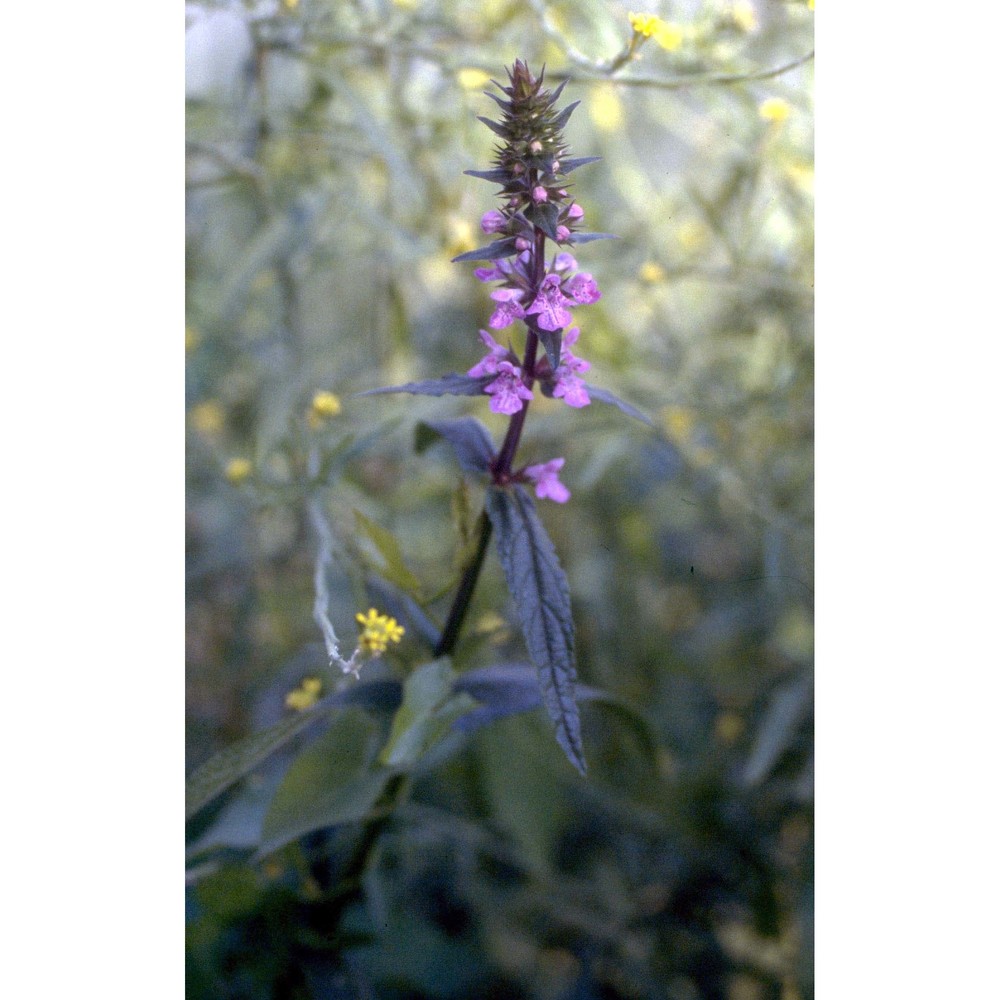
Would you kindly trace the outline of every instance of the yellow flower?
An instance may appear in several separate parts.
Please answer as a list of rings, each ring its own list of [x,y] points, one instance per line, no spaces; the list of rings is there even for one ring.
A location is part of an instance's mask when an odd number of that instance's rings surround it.
[[[341,413],[342,407],[339,397],[329,391],[321,390],[314,395],[307,417],[309,425],[314,430],[319,429],[327,419],[335,417]]]
[[[809,10],[815,11],[815,0],[808,0],[807,5]]]
[[[185,351],[190,352],[197,348],[201,339],[200,335],[196,329],[190,326],[186,326],[185,331]]]
[[[489,74],[479,69],[471,68],[462,68],[457,73],[457,80],[460,86],[466,90],[476,90],[487,85],[490,80]]]
[[[379,614],[374,608],[370,608],[366,615],[358,613],[355,618],[361,626],[359,641],[360,647],[372,657],[377,657],[386,651],[389,642],[398,643],[406,630],[397,623],[395,619],[383,614]]]
[[[788,102],[781,98],[773,97],[765,100],[760,104],[758,110],[761,118],[775,123],[784,122],[789,116],[791,112],[791,107]]]
[[[634,32],[645,37],[650,37],[658,23],[662,23],[661,19],[654,15],[642,14],[638,14],[630,12],[628,15],[630,24]]]
[[[253,465],[249,459],[238,457],[230,460],[226,466],[225,475],[230,482],[237,485],[245,481],[253,473]]]
[[[599,84],[592,90],[590,98],[587,104],[587,110],[595,126],[602,131],[611,132],[618,128],[621,124],[624,116],[621,101],[611,84]]]
[[[672,22],[665,22],[659,17],[655,15],[629,13],[629,20],[634,33],[646,38],[651,37],[667,51],[675,51],[681,44],[683,37],[683,31],[680,26]]]
[[[287,10],[295,10],[298,6],[300,0],[283,0],[283,4]]]
[[[309,709],[317,702],[322,689],[322,680],[317,677],[305,677],[299,687],[288,693],[285,699],[285,706],[300,712]]]
[[[747,0],[736,0],[730,11],[730,16],[733,23],[741,30],[748,33],[756,29],[758,24],[755,10],[752,3]]]
[[[212,436],[221,432],[225,424],[225,413],[221,405],[216,400],[209,400],[195,405],[190,412],[190,420],[193,427],[200,433],[206,436]]]
[[[656,284],[665,280],[666,274],[662,266],[655,261],[649,260],[641,265],[639,272],[639,279],[645,283],[652,284]]]
[[[683,30],[680,25],[672,22],[661,22],[655,28],[653,32],[653,38],[659,45],[667,51],[676,51],[680,46],[683,40]]]

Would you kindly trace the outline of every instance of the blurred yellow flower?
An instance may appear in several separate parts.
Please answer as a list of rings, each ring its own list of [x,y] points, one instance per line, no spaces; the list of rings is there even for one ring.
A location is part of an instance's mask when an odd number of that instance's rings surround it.
[[[756,30],[758,25],[756,13],[753,4],[746,0],[736,0],[730,11],[730,16],[734,24],[743,31],[748,33]]]
[[[675,51],[680,45],[683,39],[683,28],[675,23],[664,21],[656,15],[629,13],[629,20],[634,32],[644,37],[651,37],[667,51]]]
[[[677,238],[682,247],[688,251],[696,251],[702,248],[707,244],[709,237],[708,229],[701,221],[689,220],[681,224],[677,230]]]
[[[601,84],[592,91],[591,98],[587,105],[588,112],[595,126],[600,130],[610,132],[615,130],[621,125],[624,116],[621,102],[613,86],[609,84]]]
[[[661,265],[654,261],[648,260],[643,263],[639,270],[639,277],[641,281],[650,284],[656,284],[664,281],[666,277],[666,273]]]
[[[695,423],[693,412],[689,408],[674,406],[666,406],[661,412],[661,421],[668,435],[677,441],[684,442],[689,438]]]
[[[473,239],[473,230],[471,225],[466,219],[453,215],[447,219],[448,232],[447,237],[447,252],[449,257],[474,249],[476,245]]]
[[[225,426],[225,413],[221,405],[216,400],[208,400],[193,406],[189,414],[191,424],[195,430],[206,436],[213,436],[219,434]]]
[[[197,348],[201,339],[200,335],[197,330],[190,326],[186,326],[185,331],[185,351],[190,352]]]
[[[727,711],[717,716],[714,727],[716,739],[725,744],[733,744],[743,732],[745,728],[744,722],[737,714]]]
[[[283,4],[287,10],[295,10],[299,4],[299,0],[282,0]]]
[[[225,473],[227,480],[234,484],[239,484],[245,481],[253,473],[253,465],[251,461],[245,458],[237,457],[230,460],[226,466]]]
[[[318,430],[327,420],[339,415],[343,409],[339,397],[329,391],[321,390],[314,395],[308,414],[307,419],[311,429]]]
[[[815,0],[807,0],[807,5],[809,10],[815,10]]]
[[[317,702],[322,689],[322,680],[317,677],[305,677],[299,687],[288,693],[285,699],[285,706],[300,712],[309,709]]]
[[[479,69],[471,68],[463,68],[458,71],[456,75],[457,81],[462,88],[468,90],[476,90],[488,84],[490,80],[489,74]]]
[[[366,615],[357,614],[356,619],[361,626],[359,641],[360,647],[371,656],[377,657],[387,650],[389,641],[398,643],[405,632],[404,628],[398,624],[394,618],[378,613],[374,608],[370,608]]]
[[[765,100],[760,104],[758,110],[761,118],[775,123],[784,122],[789,116],[791,112],[791,107],[788,102],[781,98],[773,97]]]

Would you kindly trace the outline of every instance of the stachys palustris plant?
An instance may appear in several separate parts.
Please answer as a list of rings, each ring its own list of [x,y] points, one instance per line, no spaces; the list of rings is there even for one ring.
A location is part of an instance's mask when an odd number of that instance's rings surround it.
[[[582,377],[591,365],[573,352],[581,335],[570,310],[599,301],[601,294],[591,274],[581,271],[569,248],[609,236],[577,231],[586,214],[562,178],[598,157],[569,158],[563,130],[579,101],[557,111],[555,105],[565,84],[551,92],[543,88],[544,71],[536,78],[520,59],[507,72],[509,87],[493,81],[503,96],[488,92],[502,112],[500,121],[480,118],[499,138],[493,168],[465,173],[500,185],[498,207],[483,214],[480,228],[496,238],[490,245],[455,257],[453,262],[490,261],[474,271],[480,282],[497,283],[489,295],[494,304],[488,325],[492,331],[503,331],[520,321],[526,328],[522,354],[483,328],[478,335],[487,352],[466,374],[378,389],[373,393],[400,392],[428,395],[486,395],[492,412],[510,417],[506,433],[498,450],[485,426],[470,417],[426,423],[428,430],[449,442],[465,472],[487,477],[486,505],[479,521],[478,545],[463,573],[435,654],[451,654],[464,620],[492,533],[496,532],[498,553],[532,661],[537,670],[542,700],[556,727],[556,737],[574,766],[586,773],[575,687],[574,633],[567,581],[525,485],[532,486],[537,497],[565,503],[571,494],[559,479],[563,456],[517,467],[514,462],[530,404],[538,390],[575,408],[587,407],[593,399],[617,406],[627,414],[646,421],[639,411],[608,392],[587,384]]]

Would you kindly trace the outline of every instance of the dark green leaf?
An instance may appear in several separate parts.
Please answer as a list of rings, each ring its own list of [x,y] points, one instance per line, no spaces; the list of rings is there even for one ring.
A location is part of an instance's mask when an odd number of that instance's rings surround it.
[[[502,110],[506,113],[511,113],[513,107],[511,103],[502,99],[498,96],[488,91],[483,91],[484,95],[495,101]]]
[[[381,726],[361,710],[349,709],[335,718],[329,730],[295,760],[276,792],[264,820],[259,853],[266,854],[313,830],[364,819],[378,800],[392,772],[373,766],[381,737]]]
[[[586,387],[588,394],[592,400],[597,400],[604,403],[615,406],[624,413],[650,426],[654,425],[649,417],[633,406],[609,391],[592,385],[588,383]]]
[[[398,386],[382,387],[357,394],[361,396],[367,396],[394,393],[404,393],[434,396],[452,395],[469,396],[481,394],[485,385],[490,381],[491,377],[476,378],[456,373],[450,373],[440,378],[408,383]]]
[[[516,237],[508,237],[492,243],[486,247],[463,253],[452,259],[452,263],[459,262],[488,260],[493,260],[511,256],[517,253]]]
[[[561,355],[562,330],[550,331],[537,329],[537,333],[544,348],[553,372],[559,367]]]
[[[507,170],[502,168],[496,168],[487,171],[467,170],[463,171],[464,174],[477,178],[496,183],[505,183],[509,178],[509,174]]]
[[[599,240],[608,239],[619,239],[617,235],[602,233],[573,233],[570,242],[576,244],[583,244]]]
[[[454,419],[422,422],[417,425],[415,432],[415,446],[418,453],[422,452],[440,437],[450,444],[462,469],[471,473],[483,473],[487,472],[494,457],[493,441],[486,427],[476,419],[469,417]]]
[[[545,233],[548,237],[554,241],[558,239],[556,228],[558,224],[559,208],[555,203],[549,202],[530,205],[524,212],[525,217],[534,225]]]
[[[601,157],[580,157],[578,158],[568,158],[560,161],[560,172],[564,174],[568,174],[577,168],[602,159]]]
[[[488,514],[496,532],[498,552],[531,658],[536,668],[543,702],[556,728],[556,738],[570,760],[582,774],[586,773],[575,688],[574,637],[568,585],[552,544],[539,519],[532,500],[522,486],[516,485],[511,489],[489,488],[486,497]]]
[[[575,101],[562,110],[562,112],[553,120],[552,127],[556,129],[562,129],[568,123],[569,119],[573,112],[580,103],[580,101]]]
[[[491,120],[483,116],[477,116],[479,121],[485,124],[496,134],[502,138],[508,140],[512,137],[509,128],[502,124]]]

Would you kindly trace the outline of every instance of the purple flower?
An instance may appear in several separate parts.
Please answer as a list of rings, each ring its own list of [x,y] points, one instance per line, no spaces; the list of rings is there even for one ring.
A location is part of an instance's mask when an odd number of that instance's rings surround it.
[[[569,241],[572,235],[571,231],[565,225],[558,225],[556,229],[556,241],[561,244]]]
[[[519,301],[522,295],[521,290],[509,288],[500,288],[491,293],[490,297],[498,304],[489,321],[489,326],[497,330],[505,328],[516,320],[524,317],[525,312]]]
[[[560,457],[543,464],[530,466],[524,469],[525,476],[535,482],[535,493],[541,499],[547,498],[559,503],[565,503],[570,497],[570,491],[558,480],[558,473],[564,464],[565,459]]]
[[[490,210],[483,215],[481,221],[481,227],[484,233],[495,233],[500,231],[506,227],[507,223],[507,219],[498,211],[494,210]]]
[[[563,296],[560,289],[560,277],[555,274],[550,274],[545,277],[534,301],[525,313],[538,315],[538,324],[541,329],[548,331],[560,330],[572,321],[572,317],[565,307],[566,300]]]
[[[533,393],[524,384],[521,378],[521,370],[508,361],[500,361],[496,369],[498,377],[484,388],[484,392],[492,396],[489,407],[495,413],[511,415],[521,410],[524,405],[523,401],[533,399]]]
[[[579,337],[579,329],[574,327],[566,331],[562,341],[560,364],[554,374],[552,395],[557,398],[562,398],[570,407],[581,408],[590,404],[590,398],[583,380],[578,373],[589,371],[591,366],[589,362],[574,355],[569,348],[575,344]]]
[[[497,267],[482,267],[474,269],[474,273],[478,280],[485,282],[502,278],[506,275]]]
[[[581,220],[584,216],[584,210],[579,204],[575,203],[568,208],[568,218],[575,221]]]
[[[537,203],[542,203],[548,201],[548,192],[543,186],[539,185],[534,188],[532,192],[532,198]]]
[[[480,329],[479,335],[489,352],[481,361],[468,371],[468,376],[479,377],[495,374],[498,370],[500,364],[509,354],[508,350],[497,343],[486,330]]]
[[[587,273],[582,272],[575,275],[567,281],[565,289],[569,296],[578,304],[591,304],[601,299],[601,294],[591,275]]]
[[[561,252],[555,256],[553,263],[553,270],[558,271],[575,270],[579,267],[576,260],[569,252]]]

